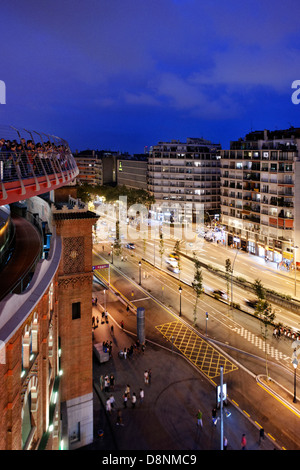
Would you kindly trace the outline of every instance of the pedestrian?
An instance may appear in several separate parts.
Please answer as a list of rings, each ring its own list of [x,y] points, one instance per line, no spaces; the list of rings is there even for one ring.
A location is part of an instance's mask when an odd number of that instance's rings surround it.
[[[111,374],[110,377],[110,389],[113,390],[114,390],[114,387],[115,379],[113,374]]]
[[[115,326],[111,325],[111,335],[114,336],[114,327]]]
[[[125,346],[123,353],[124,359],[126,359],[127,355],[127,350]]]
[[[111,394],[109,399],[110,401],[111,409],[113,409],[114,408],[115,400],[114,396]]]
[[[117,420],[116,425],[119,425],[124,426],[122,418],[122,414],[121,410],[118,410],[117,416]]]
[[[100,389],[102,392],[104,383],[103,375],[101,375],[100,378]]]
[[[130,385],[127,384],[126,388],[125,389],[125,393],[128,398],[130,398]]]
[[[124,323],[122,319],[121,323],[121,327],[123,331],[124,329]]]
[[[99,317],[97,315],[97,328],[99,324]]]
[[[245,434],[242,434],[241,445],[241,449],[244,450],[246,449],[246,445],[247,443]]]
[[[144,380],[145,384],[148,384],[149,382],[149,375],[147,370],[145,370],[144,375]]]
[[[151,383],[152,372],[150,368],[148,371],[148,381],[150,385]]]
[[[95,324],[95,316],[92,316],[92,325],[94,328]]]
[[[144,400],[144,391],[141,387],[140,389],[140,404],[142,404]]]
[[[107,392],[109,391],[109,377],[106,375],[104,379],[104,391]]]
[[[111,413],[111,402],[109,397],[106,402],[106,410],[110,415]]]
[[[124,393],[123,398],[123,404],[124,408],[127,408],[127,395],[128,394]]]
[[[228,442],[227,438],[225,437],[227,436],[224,436],[223,445],[223,449],[226,450],[227,450]]]
[[[262,439],[263,441],[265,437],[264,434],[264,428],[260,428],[259,433],[259,443],[260,445]]]
[[[136,396],[135,392],[133,392],[132,399],[132,408],[135,408],[136,400]]]
[[[216,408],[213,408],[212,411],[212,419],[214,423],[214,419],[216,418],[216,414],[217,414]]]
[[[197,426],[201,426],[201,428],[203,427],[202,414],[203,413],[199,410],[201,409],[199,409],[196,416],[197,416]]]

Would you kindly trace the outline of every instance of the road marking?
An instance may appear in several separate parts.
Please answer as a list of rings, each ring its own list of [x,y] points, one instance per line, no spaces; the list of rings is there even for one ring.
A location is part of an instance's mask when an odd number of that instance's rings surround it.
[[[198,335],[190,328],[179,321],[175,321],[156,326],[156,329],[169,341],[191,362],[203,373],[211,380],[220,375],[220,367],[223,366],[223,373],[225,374],[239,369],[236,365],[228,359],[216,349]]]

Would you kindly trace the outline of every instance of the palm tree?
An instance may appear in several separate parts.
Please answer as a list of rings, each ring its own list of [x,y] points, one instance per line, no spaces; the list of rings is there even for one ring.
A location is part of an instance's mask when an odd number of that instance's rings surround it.
[[[203,291],[203,279],[201,266],[200,262],[197,257],[195,252],[193,252],[194,260],[194,279],[192,283],[192,286],[196,294],[196,298],[194,307],[193,318],[193,322],[194,326],[196,325],[197,317],[197,309],[198,301]]]

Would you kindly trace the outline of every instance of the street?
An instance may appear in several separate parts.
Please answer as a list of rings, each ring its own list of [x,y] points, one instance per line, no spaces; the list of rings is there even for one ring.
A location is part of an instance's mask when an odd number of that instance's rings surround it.
[[[226,357],[228,363],[238,367],[226,372],[226,376],[231,404],[251,419],[252,422],[269,430],[270,437],[283,448],[298,449],[297,430],[299,414],[275,399],[257,384],[256,377],[264,376],[267,368],[271,377],[275,377],[292,391],[293,379],[291,365],[291,341],[286,338],[279,341],[273,338],[271,332],[267,342],[270,347],[266,361],[265,344],[261,341],[261,330],[258,320],[251,316],[235,310],[228,311],[228,305],[205,295],[199,303],[197,324],[195,330],[207,338],[214,351],[218,351],[217,357]],[[162,271],[156,270],[150,265],[142,264],[142,286],[138,286],[139,276],[138,256],[127,251],[127,261],[121,261],[118,257],[114,256],[114,265],[110,270],[110,280],[112,285],[127,298],[133,307],[142,306],[146,309],[146,339],[162,346],[172,347],[192,363],[187,353],[171,342],[161,332],[164,325],[182,322],[189,328],[193,328],[192,316],[194,293],[190,287],[183,285],[182,298],[182,318],[178,316],[179,302],[178,281]],[[206,378],[205,382],[215,384],[218,379],[218,373],[215,378],[205,374],[204,366],[198,372]],[[108,255],[99,250],[100,259],[107,259]],[[99,264],[99,257],[95,254],[95,264]],[[108,273],[103,272],[100,274],[107,278]],[[101,288],[99,288],[99,297],[101,301]],[[205,312],[209,313],[206,320]]]

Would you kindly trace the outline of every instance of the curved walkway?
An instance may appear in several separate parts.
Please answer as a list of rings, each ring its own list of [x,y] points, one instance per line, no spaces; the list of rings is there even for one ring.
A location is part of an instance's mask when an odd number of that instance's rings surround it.
[[[23,218],[18,216],[12,216],[12,222],[14,223],[16,231],[15,236],[16,237],[14,250],[12,255],[7,264],[0,273],[0,301],[11,292],[12,288],[16,287],[19,281],[30,272],[30,268],[40,253],[42,241],[38,231],[30,222]]]

